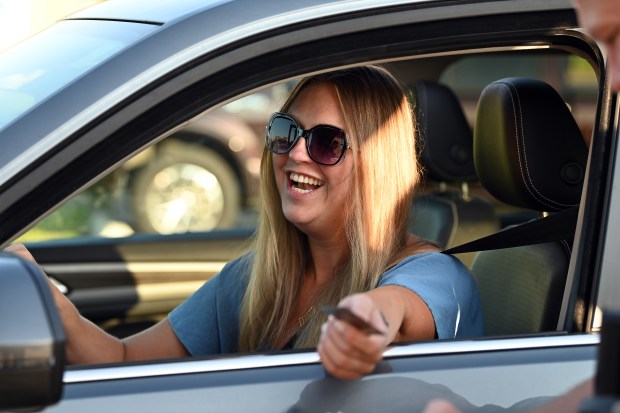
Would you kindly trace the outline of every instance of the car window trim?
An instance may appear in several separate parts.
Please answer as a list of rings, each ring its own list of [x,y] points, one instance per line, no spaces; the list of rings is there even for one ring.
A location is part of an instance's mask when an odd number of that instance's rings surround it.
[[[70,369],[64,372],[63,383],[68,384],[162,376],[228,371],[313,364],[321,363],[317,352],[311,351],[304,352],[256,354],[210,359],[190,359],[141,364],[119,365]],[[533,349],[588,346],[596,346],[600,341],[598,334],[563,335],[558,335],[500,339],[479,339],[416,343],[395,346],[384,352],[384,359],[388,360],[403,357],[440,355]]]

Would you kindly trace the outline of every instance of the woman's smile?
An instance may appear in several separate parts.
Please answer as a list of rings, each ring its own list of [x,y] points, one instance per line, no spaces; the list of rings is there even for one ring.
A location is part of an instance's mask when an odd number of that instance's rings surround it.
[[[311,192],[315,191],[322,187],[325,183],[323,181],[310,176],[295,172],[291,172],[289,175],[289,183],[291,190],[296,193],[303,194],[307,194]]]

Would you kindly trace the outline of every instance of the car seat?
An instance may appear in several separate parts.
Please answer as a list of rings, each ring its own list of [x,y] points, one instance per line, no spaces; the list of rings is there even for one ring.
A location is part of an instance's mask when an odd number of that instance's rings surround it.
[[[474,134],[474,158],[478,177],[487,190],[498,199],[512,205],[537,211],[542,215],[575,208],[579,205],[588,152],[584,139],[566,103],[552,87],[543,81],[523,78],[507,78],[492,83],[483,90],[478,104]],[[484,314],[486,335],[498,335],[541,332],[556,330],[568,271],[572,239],[518,247],[478,252],[472,264],[471,270],[477,282]]]
[[[439,189],[416,196],[410,215],[410,230],[421,237],[434,242],[442,248],[462,243],[497,231],[500,227],[493,205],[486,200],[469,194],[469,183],[477,180],[473,159],[473,138],[471,129],[466,119],[459,101],[451,89],[437,82],[424,80],[416,83],[414,87],[415,109],[418,127],[418,148],[421,163],[428,179],[439,183]],[[466,261],[467,257],[461,256],[462,261]],[[474,257],[472,253],[468,261]]]

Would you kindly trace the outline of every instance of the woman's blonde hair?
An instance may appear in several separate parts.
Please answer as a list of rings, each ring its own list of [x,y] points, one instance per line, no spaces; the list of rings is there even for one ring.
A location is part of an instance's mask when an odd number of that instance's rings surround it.
[[[348,142],[351,147],[344,156],[353,156],[353,177],[354,187],[345,224],[349,251],[349,258],[345,264],[334,270],[333,280],[322,292],[314,305],[335,305],[344,297],[355,293],[368,291],[376,286],[382,273],[412,251],[412,246],[407,244],[407,221],[414,190],[419,178],[412,109],[406,96],[396,79],[383,68],[376,66],[363,66],[316,75],[300,81],[291,92],[281,111],[286,112],[303,89],[319,82],[331,84],[335,88],[344,118]],[[307,237],[284,217],[273,170],[272,154],[265,149],[262,156],[261,171],[261,196],[260,217],[255,240],[255,254],[249,283],[243,301],[240,317],[240,351],[252,351],[270,348],[286,334],[287,323],[294,312],[309,258]],[[324,316],[315,311],[297,333],[294,344],[296,348],[316,346]]]

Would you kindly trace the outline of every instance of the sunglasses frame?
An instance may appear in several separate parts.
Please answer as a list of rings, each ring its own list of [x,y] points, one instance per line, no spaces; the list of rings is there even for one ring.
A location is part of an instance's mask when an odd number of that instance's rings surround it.
[[[326,166],[334,166],[340,163],[342,159],[344,159],[345,152],[351,147],[348,143],[348,137],[345,131],[338,127],[326,124],[319,124],[305,131],[294,118],[286,113],[278,112],[274,112],[270,117],[266,129],[266,146],[269,151],[275,154],[288,154],[295,146],[298,142],[300,137],[305,137],[306,147],[308,155],[312,161],[318,164]],[[337,160],[333,163],[325,163],[317,161],[313,156],[310,149],[312,139],[309,139],[308,135],[312,133],[317,128],[327,128],[335,130],[342,134],[344,140],[344,144],[342,150]],[[296,129],[295,137],[290,147],[284,152],[276,152],[269,146],[269,137],[271,126],[276,118],[284,118],[292,122]]]

